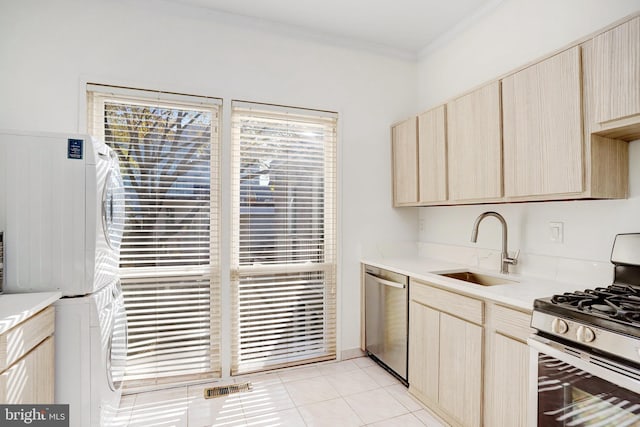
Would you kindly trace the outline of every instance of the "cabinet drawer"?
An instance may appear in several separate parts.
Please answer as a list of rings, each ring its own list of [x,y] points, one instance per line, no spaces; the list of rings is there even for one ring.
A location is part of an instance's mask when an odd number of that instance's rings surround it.
[[[441,289],[419,281],[412,279],[410,283],[410,299],[419,303],[453,315],[480,325],[483,324],[483,301],[461,295]]]
[[[491,313],[490,315],[494,322],[494,327],[497,332],[514,338],[523,341],[524,341],[535,331],[530,326],[531,318],[531,314],[498,305],[494,305],[490,307]]]
[[[54,307],[50,306],[12,328],[0,336],[0,372],[2,372],[15,362],[48,337],[52,335],[54,331]]]

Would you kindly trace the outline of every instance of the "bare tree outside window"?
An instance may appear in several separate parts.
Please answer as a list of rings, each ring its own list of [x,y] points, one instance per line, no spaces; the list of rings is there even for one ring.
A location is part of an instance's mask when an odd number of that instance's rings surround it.
[[[115,103],[105,103],[105,140],[118,154],[126,190],[127,214],[127,225],[125,231],[125,244],[122,249],[122,267],[154,267],[184,265],[206,265],[209,261],[209,241],[208,234],[210,219],[210,198],[211,114],[206,112]]]

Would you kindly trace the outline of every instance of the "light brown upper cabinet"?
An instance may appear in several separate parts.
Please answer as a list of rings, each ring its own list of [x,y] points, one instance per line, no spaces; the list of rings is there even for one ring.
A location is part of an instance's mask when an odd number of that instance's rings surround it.
[[[596,106],[603,102],[609,102],[598,98],[597,89],[602,83],[595,70],[596,55],[594,49],[594,38],[581,44],[582,51],[583,89],[583,112],[585,167],[585,197],[600,198],[627,198],[629,165],[627,141],[640,138],[640,134],[635,138],[627,139],[623,136],[630,137],[629,128],[612,128],[607,132],[608,137],[595,133],[601,129],[600,125],[596,123],[595,114]],[[640,39],[635,42],[640,45]]]
[[[630,141],[640,138],[640,17],[634,18],[593,38],[593,60],[590,65],[593,76],[593,111],[594,131],[604,136]]]
[[[393,127],[394,165],[394,206],[420,206],[578,199],[626,198],[628,194],[628,141],[640,139],[640,14],[542,59],[420,115],[417,126],[415,117]]]
[[[483,201],[483,199],[496,199],[502,196],[501,120],[500,97],[500,83],[496,81],[452,101],[447,104],[447,132],[449,197],[452,202],[462,202]]]
[[[417,134],[417,118],[413,117],[393,126],[392,131],[393,183],[393,194],[394,206],[415,206],[418,201],[418,165]]]
[[[418,127],[419,183],[419,203],[425,203],[447,201],[446,139],[446,115],[445,106],[443,105],[423,113],[418,116]]]
[[[504,188],[506,197],[520,197],[559,194],[579,193],[583,192],[583,154],[581,68],[580,47],[576,46],[507,77],[502,81],[504,160]]]

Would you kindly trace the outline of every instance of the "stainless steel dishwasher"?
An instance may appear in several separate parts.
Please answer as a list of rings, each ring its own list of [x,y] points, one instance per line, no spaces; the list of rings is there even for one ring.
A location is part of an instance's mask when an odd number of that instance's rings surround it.
[[[392,371],[406,386],[408,378],[407,374],[408,354],[408,277],[394,272],[370,266],[365,266],[365,346],[367,354],[388,370]]]

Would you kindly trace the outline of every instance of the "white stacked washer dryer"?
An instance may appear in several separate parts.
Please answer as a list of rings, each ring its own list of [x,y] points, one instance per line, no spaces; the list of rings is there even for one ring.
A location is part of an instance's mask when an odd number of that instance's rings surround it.
[[[81,135],[0,131],[0,230],[4,231],[5,255],[4,270],[5,276],[4,293],[59,291],[64,295],[56,304],[55,347],[55,403],[70,404],[70,426],[111,426],[118,408],[126,360],[127,342],[126,317],[118,275],[118,260],[124,225],[124,190],[116,154],[105,144],[87,135]]]

